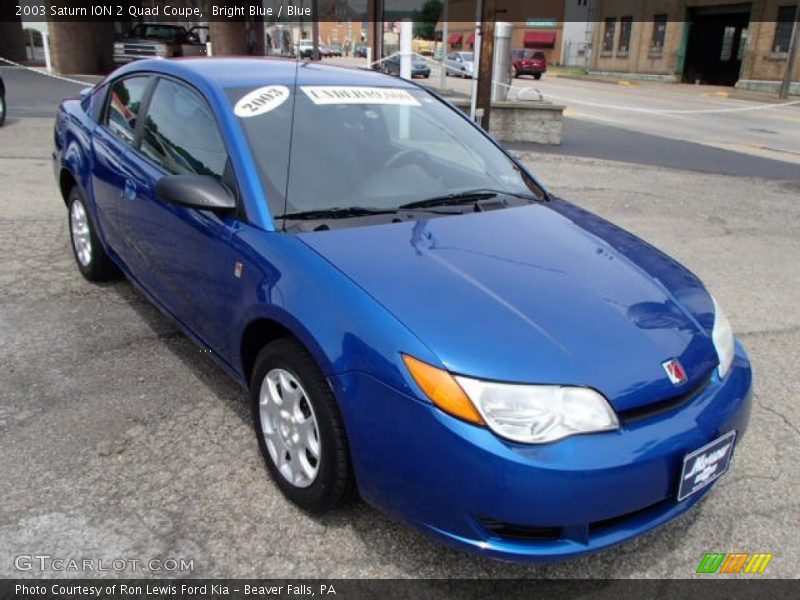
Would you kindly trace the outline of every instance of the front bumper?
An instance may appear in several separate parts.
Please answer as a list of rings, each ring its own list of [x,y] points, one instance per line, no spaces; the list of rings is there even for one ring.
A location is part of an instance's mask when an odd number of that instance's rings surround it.
[[[738,343],[733,368],[723,381],[715,375],[704,391],[685,404],[661,414],[623,425],[619,431],[577,436],[546,445],[534,446],[505,442],[486,429],[450,417],[430,404],[403,394],[362,373],[348,373],[333,379],[350,439],[356,476],[362,496],[374,505],[430,533],[450,545],[487,556],[514,561],[547,562],[571,558],[628,540],[671,520],[698,502],[713,485],[678,503],[675,497],[683,456],[731,430],[737,430],[737,445],[746,428],[750,411],[751,369],[743,348]]]

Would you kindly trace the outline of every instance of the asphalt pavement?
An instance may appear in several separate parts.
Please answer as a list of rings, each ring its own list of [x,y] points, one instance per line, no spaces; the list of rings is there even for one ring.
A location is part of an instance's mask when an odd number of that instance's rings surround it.
[[[77,96],[85,88],[92,85],[101,78],[97,76],[69,76],[75,81],[67,81],[47,76],[41,73],[17,67],[11,67],[0,64],[0,76],[4,81],[6,90],[7,116],[9,120],[22,117],[54,117],[59,101],[65,98]],[[86,81],[85,86],[81,85],[76,81]]]
[[[589,157],[643,165],[667,167],[682,170],[772,179],[800,180],[800,164],[770,159],[703,144],[697,142],[654,135],[588,120],[564,117],[562,144],[558,146],[526,143],[507,144],[515,151],[527,150],[564,156]]]
[[[705,552],[769,552],[775,555],[763,577],[800,577],[800,508],[795,475],[800,471],[800,376],[795,362],[800,341],[800,184],[795,181],[707,173],[523,150],[522,156],[550,189],[628,228],[680,260],[704,280],[720,302],[754,362],[755,392],[751,426],[735,452],[732,468],[706,500],[685,516],[628,544],[569,563],[545,567],[519,566],[477,558],[450,550],[361,502],[326,517],[308,517],[286,501],[267,477],[253,432],[245,393],[124,280],[96,286],[81,278],[71,255],[64,207],[53,180],[49,159],[52,141],[52,119],[22,116],[12,103],[8,122],[0,134],[0,372],[0,577],[33,577],[77,574],[15,570],[14,559],[20,555],[44,554],[65,558],[192,559],[194,570],[169,574],[202,577],[424,577],[455,578],[692,577]],[[167,573],[126,571],[109,575],[163,576]],[[10,102],[26,102],[17,88]]]

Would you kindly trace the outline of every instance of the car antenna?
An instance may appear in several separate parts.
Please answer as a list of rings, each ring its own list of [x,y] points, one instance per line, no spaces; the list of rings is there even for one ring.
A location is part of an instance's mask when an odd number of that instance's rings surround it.
[[[298,55],[295,64],[294,80],[291,88],[292,98],[292,104],[290,124],[290,129],[286,180],[284,194],[284,206],[281,215],[286,215],[288,211],[288,193],[291,169],[292,154],[294,130],[296,103],[297,92],[298,88],[297,84],[299,75],[300,60],[298,51]],[[285,218],[280,227],[285,230]]]

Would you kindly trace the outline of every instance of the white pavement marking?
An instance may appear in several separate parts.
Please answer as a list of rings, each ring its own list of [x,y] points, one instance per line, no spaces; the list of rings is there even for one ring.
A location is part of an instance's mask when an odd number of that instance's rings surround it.
[[[52,78],[83,86],[95,86],[94,82],[83,81],[49,73],[12,61],[3,57],[0,57],[0,61],[18,68],[24,69],[43,76]]]

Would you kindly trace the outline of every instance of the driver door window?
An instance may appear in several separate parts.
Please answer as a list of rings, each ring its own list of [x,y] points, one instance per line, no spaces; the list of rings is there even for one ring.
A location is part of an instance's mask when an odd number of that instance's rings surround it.
[[[228,156],[213,115],[205,101],[195,92],[187,87],[167,79],[162,79],[158,83],[148,109],[140,151],[171,174],[187,174],[208,175],[223,180]]]

